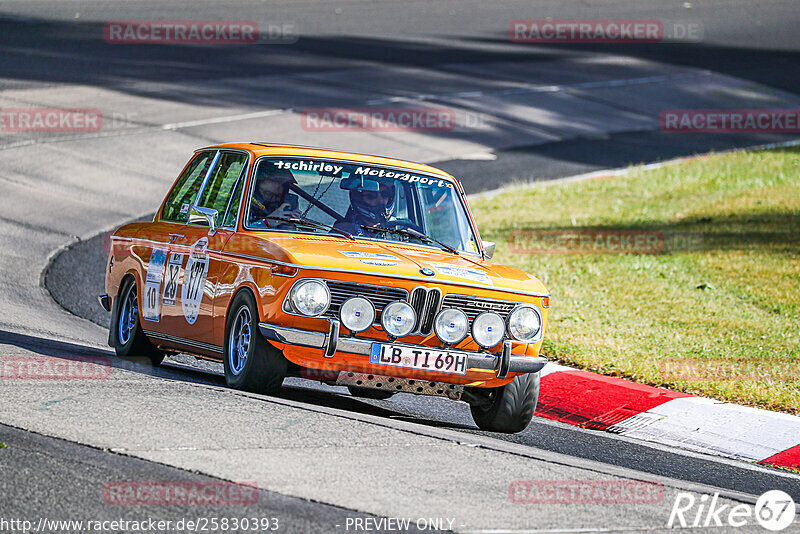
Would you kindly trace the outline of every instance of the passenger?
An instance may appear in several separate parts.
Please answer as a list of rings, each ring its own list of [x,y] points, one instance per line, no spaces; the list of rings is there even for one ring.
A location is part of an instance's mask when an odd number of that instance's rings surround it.
[[[278,217],[291,218],[297,216],[297,206],[293,206],[286,201],[291,186],[297,183],[295,178],[289,170],[276,168],[266,164],[260,164],[256,176],[256,181],[251,202],[249,219],[250,223],[270,217]],[[265,221],[269,227],[269,221]]]

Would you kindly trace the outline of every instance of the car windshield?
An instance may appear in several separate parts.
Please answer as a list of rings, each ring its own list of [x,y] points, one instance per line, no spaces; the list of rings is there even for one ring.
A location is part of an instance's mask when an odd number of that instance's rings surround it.
[[[456,253],[478,253],[477,240],[457,191],[452,183],[446,180],[405,169],[359,163],[348,163],[334,160],[282,158],[270,159],[261,158],[257,163],[248,201],[247,228],[255,230],[288,230],[298,232],[320,233],[396,242],[409,242],[437,247]]]

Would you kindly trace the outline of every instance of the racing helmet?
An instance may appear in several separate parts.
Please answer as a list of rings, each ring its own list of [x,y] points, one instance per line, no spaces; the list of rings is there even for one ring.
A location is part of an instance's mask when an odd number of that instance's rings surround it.
[[[270,213],[279,207],[284,201],[291,185],[296,184],[296,180],[291,172],[287,169],[276,168],[266,162],[259,165],[256,175],[256,183],[253,195],[253,200],[257,207],[266,213]]]
[[[394,211],[395,207],[395,185],[391,182],[371,180],[362,180],[362,184],[349,190],[351,206],[355,213],[359,216],[369,225],[374,225],[386,222],[390,218]]]

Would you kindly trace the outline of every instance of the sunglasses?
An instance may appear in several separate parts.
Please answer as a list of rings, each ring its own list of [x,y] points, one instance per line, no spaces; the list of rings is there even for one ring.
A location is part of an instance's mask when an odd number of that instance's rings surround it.
[[[288,189],[287,185],[274,182],[267,182],[269,181],[258,184],[257,190],[260,194],[264,196],[271,195],[279,195]]]
[[[378,191],[362,191],[361,193],[363,199],[369,201],[374,200],[380,196],[381,198],[385,199],[389,199],[393,198],[394,194],[394,188],[386,187],[388,188],[382,188]]]

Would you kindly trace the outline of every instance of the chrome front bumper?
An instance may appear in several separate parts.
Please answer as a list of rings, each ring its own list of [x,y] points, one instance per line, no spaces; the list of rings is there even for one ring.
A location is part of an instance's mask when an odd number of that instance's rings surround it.
[[[291,345],[320,349],[324,349],[326,358],[333,358],[336,352],[342,352],[369,356],[372,350],[372,346],[376,341],[351,337],[339,336],[339,321],[331,319],[328,333],[303,330],[264,323],[258,325],[263,336],[270,340]],[[506,378],[509,373],[535,373],[541,370],[548,361],[545,356],[520,356],[511,354],[512,341],[505,341],[501,355],[446,349],[449,351],[467,355],[467,369],[474,369],[497,370],[497,378]],[[431,347],[417,346],[430,349]],[[409,344],[402,344],[408,346],[414,346]]]

